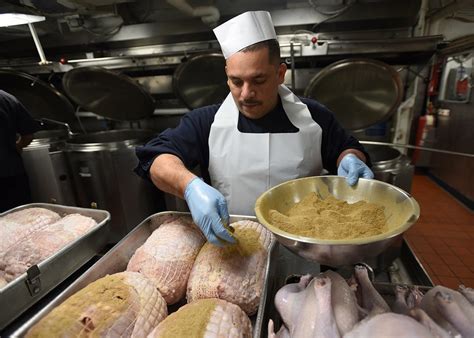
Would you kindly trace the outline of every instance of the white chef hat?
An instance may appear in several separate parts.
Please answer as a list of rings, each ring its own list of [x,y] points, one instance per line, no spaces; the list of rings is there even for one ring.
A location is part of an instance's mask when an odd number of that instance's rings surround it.
[[[253,44],[263,41],[277,38],[271,17],[269,12],[265,11],[250,11],[239,15],[218,26],[213,30],[221,47],[224,57],[227,59],[235,53]]]

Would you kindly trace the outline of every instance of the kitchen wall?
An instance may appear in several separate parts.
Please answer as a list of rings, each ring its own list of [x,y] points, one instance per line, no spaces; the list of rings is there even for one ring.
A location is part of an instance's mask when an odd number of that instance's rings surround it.
[[[474,126],[474,91],[471,87],[471,99],[469,103],[456,103],[440,102],[439,107],[445,109],[449,109],[449,116],[437,116],[436,139],[435,148],[474,154],[474,138],[473,134]],[[430,172],[449,186],[454,189],[467,199],[466,203],[474,208],[474,158],[434,153],[431,157]]]
[[[471,86],[470,103],[435,102],[437,109],[449,109],[449,116],[438,114],[435,131],[436,139],[434,147],[447,150],[474,154],[474,137],[472,133],[474,129],[474,92]],[[432,153],[429,171],[436,178],[446,184],[446,188],[451,189],[469,206],[474,209],[474,158]],[[452,41],[469,39],[473,41],[474,23],[474,3],[460,1],[461,5],[457,5],[435,14],[428,21],[427,34],[442,34],[446,40]],[[470,47],[468,42],[464,48],[464,53],[474,53],[474,47],[472,42]],[[473,83],[473,73],[469,83]]]

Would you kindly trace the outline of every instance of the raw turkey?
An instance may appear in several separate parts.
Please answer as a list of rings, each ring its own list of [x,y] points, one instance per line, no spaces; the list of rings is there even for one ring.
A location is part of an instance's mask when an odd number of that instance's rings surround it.
[[[472,324],[474,316],[474,305],[470,303],[468,299],[462,293],[442,286],[436,286],[427,292],[421,301],[420,307],[438,324],[453,336],[464,331],[465,333],[470,332],[472,337],[474,337],[474,330]],[[472,331],[467,330],[466,326],[471,328]]]
[[[4,272],[2,271],[0,271],[0,289],[6,285],[7,285],[7,282],[4,277]]]
[[[365,320],[361,321],[354,329],[344,336],[344,338],[371,338],[386,337],[409,338],[423,338],[432,337],[432,335],[428,329],[411,317],[399,314],[391,313],[383,313],[369,317]]]
[[[312,281],[313,277],[309,274],[301,277],[298,283],[291,283],[284,286],[275,294],[275,305],[285,325],[277,334],[278,337],[292,334],[296,326],[304,322],[305,319],[299,317],[305,298],[312,298],[306,301],[313,301],[313,295],[312,297],[313,290],[308,290],[311,292],[306,292],[308,284]],[[273,337],[274,327],[274,323],[270,319],[268,333],[269,331],[269,337]],[[311,317],[309,314],[307,317]]]
[[[44,228],[60,219],[60,216],[55,212],[42,208],[30,208],[10,213],[0,218],[0,257],[9,249],[13,247],[24,239],[24,238],[33,233]]]
[[[467,300],[473,305],[474,305],[474,289],[467,287],[463,285],[460,285],[458,289],[459,292],[464,295]]]
[[[69,298],[53,310],[29,330],[26,337],[74,337],[85,336],[97,337],[101,336],[114,337],[146,337],[167,315],[166,303],[152,282],[140,274],[133,272],[123,272],[104,277],[90,284]]]
[[[274,324],[273,320],[271,319],[270,318],[268,325],[268,338],[291,338],[288,328],[283,324],[281,326],[278,332],[275,333]]]
[[[283,323],[275,334],[275,324],[271,318],[268,324],[268,338],[340,337],[349,338],[407,337],[425,337],[444,338],[453,337],[474,338],[474,326],[471,322],[474,318],[474,306],[471,302],[474,294],[472,289],[460,286],[460,292],[440,286],[436,286],[423,295],[418,286],[408,286],[396,285],[395,290],[396,299],[392,306],[395,313],[391,312],[386,302],[375,288],[370,280],[365,266],[357,265],[350,283],[351,287],[340,275],[330,270],[314,278],[309,275],[302,276],[299,282],[285,285],[275,294],[275,305]],[[351,289],[358,292],[357,298],[352,293]],[[366,315],[360,322],[359,314]]]
[[[187,292],[188,303],[205,298],[219,298],[238,305],[249,315],[254,314],[257,310],[263,287],[267,257],[272,238],[272,234],[258,223],[250,221],[240,221],[230,225],[235,229],[234,234],[239,244],[220,247],[208,243],[204,244],[195,261],[188,281]]]
[[[163,321],[150,333],[149,338],[200,338],[204,337],[209,338],[248,338],[252,337],[252,329],[250,320],[245,313],[236,305],[220,299],[202,299],[186,305],[182,307]]]
[[[152,281],[157,287],[168,304],[173,304],[185,297],[187,281],[196,257],[205,241],[205,239],[189,217],[179,217],[181,218],[163,224],[151,234],[151,235],[141,247],[137,249],[128,264],[127,271],[135,271],[141,273]]]
[[[329,270],[323,273],[323,275],[329,277],[331,280],[331,302],[335,318],[341,336],[350,331],[359,320],[359,314],[357,302],[353,292],[345,280],[336,272]]]
[[[408,287],[401,285],[397,285],[395,288],[395,295],[396,297],[394,302],[392,306],[392,311],[399,314],[408,315],[408,314],[410,310],[407,303],[406,299],[408,292],[409,292]]]
[[[421,303],[421,301],[423,297],[423,294],[419,289],[417,285],[410,287],[410,289],[407,296],[407,304],[409,309],[417,307],[419,307]]]
[[[377,292],[369,278],[367,268],[362,265],[357,265],[354,269],[354,274],[358,283],[357,291],[359,294],[359,298],[361,301],[361,307],[367,312],[369,317],[371,317],[381,313],[390,312],[390,308],[380,294]]]
[[[4,253],[2,260],[0,262],[0,269],[4,272],[3,277],[8,283],[25,272],[29,267],[42,261],[57,252],[68,244],[87,232],[97,224],[92,218],[76,214],[71,214],[56,222],[31,234],[22,240],[20,245],[12,247]]]
[[[298,287],[296,287],[285,295],[285,289],[280,290],[275,299],[275,303],[287,329],[290,337],[297,338],[309,338],[317,336],[322,337],[338,337],[340,336],[331,302],[332,302],[331,288],[332,280],[328,277],[322,275],[313,278],[306,287],[305,285],[306,281],[300,282]],[[272,336],[272,332],[269,332],[269,336]],[[303,289],[303,291],[298,291],[298,289]]]
[[[421,304],[421,300],[423,297],[423,293],[419,290],[418,286],[413,286],[409,288],[404,285],[397,285],[395,288],[395,293],[396,299],[392,306],[392,311],[400,314],[409,315],[410,310],[414,308],[418,308]]]
[[[448,332],[443,329],[428,316],[425,311],[424,311],[420,308],[414,308],[409,311],[409,315],[415,319],[424,326],[430,331],[433,337],[438,338],[447,338],[451,337]]]
[[[356,300],[352,290],[343,278],[338,274],[332,271],[327,271],[314,279],[309,275],[302,276],[298,283],[287,284],[278,291],[275,297],[275,304],[288,331],[289,336],[294,337],[312,337],[316,335],[338,336],[349,332],[359,320],[358,309]],[[284,327],[275,335],[279,337],[287,335]],[[272,336],[273,330],[273,323],[269,323],[269,336]]]

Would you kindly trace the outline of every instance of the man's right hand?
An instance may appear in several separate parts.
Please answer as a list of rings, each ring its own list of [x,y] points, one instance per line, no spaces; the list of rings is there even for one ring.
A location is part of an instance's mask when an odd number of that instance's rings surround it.
[[[194,221],[199,227],[209,242],[215,245],[222,246],[225,242],[236,243],[234,237],[225,229],[223,224],[228,224],[229,216],[225,199],[223,195],[217,190],[207,184],[197,177],[196,177],[187,184],[184,192],[184,196],[192,215]]]

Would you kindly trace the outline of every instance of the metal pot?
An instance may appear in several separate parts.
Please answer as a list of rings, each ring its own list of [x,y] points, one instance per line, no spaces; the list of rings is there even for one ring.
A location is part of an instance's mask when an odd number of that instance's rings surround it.
[[[372,163],[372,170],[374,173],[375,179],[392,184],[399,187],[408,192],[410,192],[414,173],[414,167],[408,157],[402,154],[395,148],[370,145],[365,145],[365,149],[369,153]]]
[[[398,150],[394,148],[387,147],[365,146],[366,149],[369,153],[373,164],[378,168],[384,169],[385,168],[390,168],[394,166],[401,159],[402,155]]]
[[[57,129],[53,130],[43,130],[39,131],[34,134],[34,138],[28,147],[28,148],[32,148],[41,147],[47,145],[52,149],[58,148],[65,144],[66,140],[68,139],[68,135],[67,130],[63,129]]]
[[[116,242],[126,235],[129,231],[149,215],[163,209],[164,202],[160,201],[161,194],[152,184],[138,177],[133,171],[137,164],[134,147],[145,143],[155,133],[147,130],[131,129],[123,129],[93,133],[85,135],[74,136],[67,142],[66,149],[68,161],[71,168],[76,189],[76,197],[78,205],[84,207],[95,207],[109,211],[111,215],[111,242]],[[80,106],[105,118],[120,121],[136,121],[150,117],[155,109],[155,103],[152,97],[132,78],[111,70],[99,67],[77,67],[65,73],[62,79],[63,88],[71,99]]]
[[[99,132],[88,134],[75,136],[67,142],[67,147],[69,151],[81,151],[86,152],[104,150],[116,150],[132,148],[137,145],[142,144],[147,140],[153,136],[154,132],[147,130],[125,129],[123,130],[116,130]]]
[[[23,150],[22,157],[29,180],[32,197],[33,202],[54,203],[73,206],[76,205],[75,196],[71,173],[68,167],[64,151],[65,143],[68,138],[68,134],[66,130],[62,129],[56,130],[46,130],[40,131],[34,134],[34,138],[30,145]]]
[[[158,190],[150,183],[138,177],[133,171],[137,164],[135,153],[135,147],[144,143],[153,136],[154,132],[146,130],[133,130],[117,130],[94,133],[85,135],[75,136],[67,142],[66,147],[68,162],[71,168],[76,190],[76,198],[78,206],[108,210],[111,214],[111,242],[116,242],[126,235],[129,231],[149,215],[158,211],[159,197]]]

